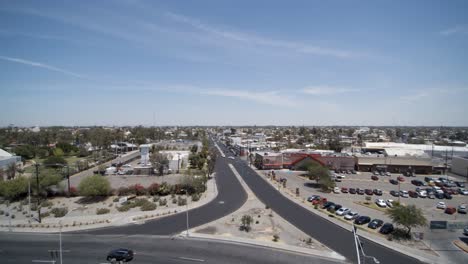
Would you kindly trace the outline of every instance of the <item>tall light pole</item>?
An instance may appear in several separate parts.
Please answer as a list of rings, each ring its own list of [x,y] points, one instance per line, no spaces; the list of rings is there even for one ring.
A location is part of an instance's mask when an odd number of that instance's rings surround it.
[[[40,194],[39,177],[39,164],[35,163],[36,177],[37,191],[36,198],[37,208],[38,218],[38,222],[41,223],[40,205]]]
[[[180,167],[180,153],[177,153],[178,157],[178,166],[177,173],[179,173]]]
[[[59,247],[60,264],[62,264],[62,223],[63,222],[59,221]]]

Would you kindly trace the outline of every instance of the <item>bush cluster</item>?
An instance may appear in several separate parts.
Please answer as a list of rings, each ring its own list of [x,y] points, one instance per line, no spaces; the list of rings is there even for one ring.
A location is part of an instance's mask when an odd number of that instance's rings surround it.
[[[147,200],[147,199],[142,198],[140,199],[136,199],[129,201],[126,202],[119,207],[117,207],[117,210],[120,212],[125,212],[131,209],[132,208],[140,207],[142,211],[148,211],[156,209],[156,204]]]
[[[106,208],[98,208],[97,210],[96,208],[96,213],[97,215],[108,214],[110,211],[110,209]]]
[[[65,216],[68,212],[68,208],[64,207],[58,207],[54,208],[50,211],[54,216],[55,217],[57,218]]]

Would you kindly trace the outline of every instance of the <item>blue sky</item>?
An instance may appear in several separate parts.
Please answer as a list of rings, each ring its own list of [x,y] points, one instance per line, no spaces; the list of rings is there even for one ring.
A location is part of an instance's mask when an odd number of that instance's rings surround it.
[[[2,109],[0,125],[227,125],[429,125],[468,126],[468,120],[468,1],[164,1],[0,1],[0,94]]]

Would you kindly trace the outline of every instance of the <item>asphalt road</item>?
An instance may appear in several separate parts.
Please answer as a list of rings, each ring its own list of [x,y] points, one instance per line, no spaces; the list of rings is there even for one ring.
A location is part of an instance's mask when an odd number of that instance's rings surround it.
[[[213,201],[200,207],[189,210],[189,227],[191,228],[202,225],[223,217],[235,211],[243,205],[247,199],[247,195],[239,182],[227,165],[228,161],[220,156],[217,160],[215,168],[216,182],[218,190],[218,195]],[[186,214],[184,212],[155,220],[149,221],[143,224],[133,225],[128,225],[120,227],[113,227],[77,232],[78,233],[101,234],[121,234],[125,235],[140,234],[163,235],[170,235],[182,232],[186,229]]]
[[[248,246],[222,242],[192,239],[172,239],[167,237],[147,236],[127,236],[105,235],[99,236],[71,234],[64,234],[62,237],[63,263],[72,264],[84,263],[89,264],[107,263],[106,258],[108,252],[113,249],[120,248],[129,248],[135,251],[135,257],[130,263],[140,264],[145,263],[195,263],[199,262],[206,263],[223,263],[227,264],[234,263],[318,263],[328,264],[339,263],[324,259],[290,253],[262,247]],[[52,257],[48,250],[59,250],[59,234],[21,234],[13,233],[0,235],[0,260],[1,264],[36,263],[51,263]],[[55,257],[58,262],[59,257]]]
[[[231,162],[250,188],[263,203],[269,206],[282,217],[305,233],[316,239],[330,248],[344,256],[354,263],[357,263],[356,251],[352,232],[330,222],[291,201],[287,198],[283,196],[275,189],[251,169],[246,162],[236,159]],[[414,263],[421,263],[420,261],[368,240],[361,238],[366,255],[374,256],[382,263],[403,263],[407,264]],[[229,151],[220,143],[221,148],[226,154]]]

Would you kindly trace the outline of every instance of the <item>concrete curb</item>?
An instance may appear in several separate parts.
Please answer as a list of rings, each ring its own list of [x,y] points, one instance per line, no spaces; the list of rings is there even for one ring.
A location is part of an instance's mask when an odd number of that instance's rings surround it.
[[[285,244],[277,244],[270,242],[263,242],[249,239],[245,239],[236,237],[232,237],[228,238],[217,236],[204,234],[192,233],[187,237],[186,232],[182,232],[182,233],[175,237],[185,239],[209,240],[210,241],[221,241],[224,243],[228,243],[244,245],[274,249],[292,253],[296,254],[300,254],[317,257],[325,259],[330,259],[344,263],[347,263],[345,258],[333,251],[329,253],[325,253],[319,250],[302,248]]]
[[[421,252],[415,253],[417,252],[407,252],[413,250],[413,249],[397,244],[398,243],[389,244],[372,236],[366,232],[360,232],[359,235],[371,241],[388,248],[399,252],[410,257],[414,258],[426,263],[432,263],[437,264],[441,259],[433,259],[437,257],[429,256],[421,256]],[[351,225],[349,224],[343,223],[338,220],[333,222],[333,219],[322,213],[317,211],[311,210],[312,208],[305,205],[303,202],[297,201],[297,199],[292,199],[296,196],[289,197],[285,192],[277,191],[285,197],[306,209],[310,211],[328,221],[339,226],[344,229],[351,231]],[[272,182],[265,178],[256,170],[254,170],[258,176],[269,184],[276,189],[278,188]]]

